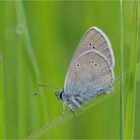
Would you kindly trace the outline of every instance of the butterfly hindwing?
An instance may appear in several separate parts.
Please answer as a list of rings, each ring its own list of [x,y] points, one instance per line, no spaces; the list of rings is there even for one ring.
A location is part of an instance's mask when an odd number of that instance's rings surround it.
[[[86,94],[89,88],[91,93],[87,93],[90,94],[94,94],[94,90],[96,89],[96,90],[104,88],[105,85],[110,85],[114,78],[113,72],[110,65],[109,64],[105,57],[100,53],[96,51],[92,50],[93,51],[88,51],[78,56],[78,57],[75,61],[71,67],[69,72],[66,78],[65,85],[64,89],[66,94],[77,94],[85,91]]]

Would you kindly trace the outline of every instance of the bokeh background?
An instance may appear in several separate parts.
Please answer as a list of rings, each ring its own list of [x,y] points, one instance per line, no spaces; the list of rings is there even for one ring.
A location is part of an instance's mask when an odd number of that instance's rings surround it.
[[[120,72],[120,5],[120,1],[23,1],[0,1],[0,56],[1,54],[0,64],[3,69],[3,72],[1,68],[1,85],[3,84],[4,88],[1,87],[1,104],[4,108],[4,119],[1,129],[1,139],[3,136],[3,131],[5,128],[5,135],[6,139],[20,139],[25,138],[34,131],[62,114],[63,110],[62,103],[58,101],[58,100],[54,94],[54,91],[46,88],[38,88],[37,84],[41,83],[59,88],[63,88],[65,76],[74,51],[80,39],[89,27],[96,26],[105,32],[109,38],[111,42],[115,57],[115,76],[119,78]],[[81,139],[85,138],[90,139],[120,139],[120,100],[119,83],[118,86],[114,85],[113,96],[110,98],[91,108],[81,115],[70,120],[54,128],[50,131],[44,134],[39,138],[54,139]],[[132,25],[133,1],[123,1],[123,14],[124,36],[124,71],[128,71],[130,62],[130,53],[132,30]],[[138,108],[140,105],[140,85],[140,81],[137,82],[136,99],[135,124],[135,138],[140,139],[140,118],[140,111]],[[140,41],[138,38],[137,63],[140,62]],[[36,96],[31,95],[35,91],[47,92],[44,94]],[[140,27],[140,21],[137,26]],[[138,31],[138,35],[140,36],[140,31]]]

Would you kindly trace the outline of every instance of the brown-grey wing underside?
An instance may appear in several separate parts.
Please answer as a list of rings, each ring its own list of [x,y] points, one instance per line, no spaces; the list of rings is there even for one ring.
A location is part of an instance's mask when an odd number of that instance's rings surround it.
[[[99,52],[94,50],[90,50],[78,56],[76,60],[74,62],[72,66],[71,64],[69,71],[65,80],[65,85],[64,89],[66,94],[77,94],[80,92],[87,92],[88,89],[88,94],[94,94],[95,89],[100,89],[104,88],[105,85],[110,85],[112,82],[114,78],[113,70],[112,69],[106,58]]]
[[[90,50],[94,50],[98,51],[106,57],[109,63],[112,68],[114,67],[114,57],[113,52],[111,46],[111,44],[108,38],[105,34],[105,33],[101,31],[101,30],[96,27],[91,27],[84,35],[80,41],[76,50],[72,59],[72,63],[71,61],[72,64],[74,60],[75,61],[78,56],[83,53]]]

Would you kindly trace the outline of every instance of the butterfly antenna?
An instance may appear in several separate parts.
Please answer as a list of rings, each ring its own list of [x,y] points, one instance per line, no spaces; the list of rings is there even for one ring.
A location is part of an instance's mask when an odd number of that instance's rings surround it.
[[[54,91],[58,91],[58,88],[52,86],[48,86],[40,83],[40,84],[37,85],[40,87],[44,87],[50,89],[51,89],[49,92],[52,90]],[[45,94],[47,92],[41,92],[37,91],[32,94],[34,95]]]
[[[35,94],[35,96],[40,94],[44,94],[46,92],[37,92],[39,91],[33,93],[34,96]]]
[[[38,84],[39,87],[43,87],[50,88],[57,90],[58,90],[58,88],[53,86],[49,86],[39,83],[41,84]]]

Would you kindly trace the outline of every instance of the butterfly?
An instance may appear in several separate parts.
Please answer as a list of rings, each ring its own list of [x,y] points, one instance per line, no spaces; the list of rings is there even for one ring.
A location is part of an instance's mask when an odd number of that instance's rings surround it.
[[[64,85],[64,89],[60,89],[57,93],[57,97],[62,101],[72,110],[76,108],[81,106],[81,104],[91,99],[103,94],[110,93],[112,90],[112,83],[114,79],[114,67],[115,63],[114,56],[110,41],[103,31],[96,27],[91,27],[84,35],[80,41],[76,50],[74,54],[66,76]]]

